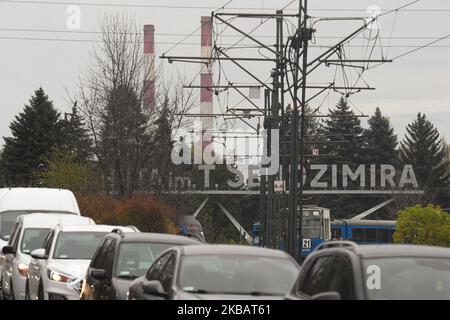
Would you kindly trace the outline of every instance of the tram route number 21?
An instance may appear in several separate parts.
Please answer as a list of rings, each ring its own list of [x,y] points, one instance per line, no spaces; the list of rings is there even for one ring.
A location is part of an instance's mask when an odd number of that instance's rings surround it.
[[[303,249],[311,249],[311,244],[312,246],[311,240],[312,239],[303,239]]]

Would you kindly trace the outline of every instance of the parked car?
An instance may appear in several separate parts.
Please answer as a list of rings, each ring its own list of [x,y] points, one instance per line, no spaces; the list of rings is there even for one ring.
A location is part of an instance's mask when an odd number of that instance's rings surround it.
[[[408,245],[358,245],[352,242],[342,241],[325,243],[308,257],[305,261],[297,281],[287,299],[348,300],[370,300],[375,299],[400,300],[450,299],[450,248]]]
[[[31,254],[32,258],[29,267],[28,275],[25,292],[25,299],[38,300],[79,300],[83,280],[84,280],[88,267],[95,252],[106,235],[114,230],[119,230],[123,232],[135,232],[136,228],[101,225],[77,226],[63,226],[58,226],[49,233],[42,247],[33,251]]]
[[[133,234],[120,232],[116,232],[108,235],[99,247],[91,262],[82,288],[81,297],[82,300],[126,300],[129,286],[132,280],[144,275],[151,264],[156,260],[160,253],[173,246],[181,246],[201,243],[196,240],[187,237],[163,234],[145,233]]]
[[[25,299],[25,286],[32,252],[37,249],[42,248],[44,241],[51,230],[58,225],[94,225],[95,223],[92,219],[75,215],[61,214],[44,214],[36,213],[18,217],[13,229],[12,235],[7,246],[3,247],[2,251],[5,256],[5,263],[1,277],[3,298],[21,300]]]
[[[296,261],[282,251],[244,246],[210,245],[196,245],[172,248],[166,251],[154,262],[145,275],[133,281],[130,286],[128,299],[133,300],[227,300],[282,299],[287,294],[297,278],[300,268]]]
[[[35,188],[0,188],[0,274],[1,276],[5,257],[2,253],[2,249],[9,241],[12,229],[18,216],[34,213],[64,213],[80,215],[80,211],[75,197],[71,191],[59,189]]]

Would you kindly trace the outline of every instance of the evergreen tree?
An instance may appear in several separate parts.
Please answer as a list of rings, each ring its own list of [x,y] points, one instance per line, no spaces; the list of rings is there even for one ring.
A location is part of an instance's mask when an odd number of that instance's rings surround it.
[[[66,115],[65,119],[62,122],[64,135],[64,147],[66,151],[74,154],[76,159],[77,160],[82,161],[91,159],[92,155],[92,142],[87,129],[84,121],[78,110],[77,103],[75,103],[72,109],[72,113]]]
[[[171,154],[173,145],[172,138],[172,129],[170,119],[169,99],[166,96],[159,112],[157,120],[155,121],[156,127],[154,143],[152,155],[153,160],[151,163],[154,167],[149,169],[158,169],[158,174],[157,181],[160,181],[156,191],[158,195],[163,191],[164,187],[167,183],[167,178],[170,172],[174,173],[177,170],[171,160]]]
[[[129,197],[140,188],[140,176],[149,159],[150,153],[150,136],[148,128],[148,121],[146,116],[142,111],[139,98],[133,88],[122,85],[109,92],[107,104],[102,116],[99,136],[99,140],[95,147],[95,152],[100,162],[105,180],[108,181],[107,190],[117,195]]]
[[[33,184],[34,180],[33,172],[40,166],[43,157],[54,148],[58,148],[63,144],[64,140],[60,119],[60,115],[54,107],[42,88],[39,88],[21,113],[15,117],[15,119],[10,125],[12,137],[4,138],[5,144],[2,159],[6,182],[10,186],[28,186]]]
[[[342,97],[334,109],[329,110],[330,118],[324,121],[319,131],[319,138],[316,140],[325,141],[319,146],[322,156],[310,162],[331,165],[337,165],[337,171],[338,183],[342,183],[342,164],[348,165],[352,170],[356,170],[357,167],[364,162],[363,148],[364,148],[363,130],[359,119],[350,108],[346,99]],[[309,204],[319,205],[325,207],[330,208],[333,217],[340,218],[349,218],[367,209],[367,205],[364,199],[351,196],[319,196],[310,198]],[[328,187],[331,188],[331,175],[330,170],[322,180],[328,182]],[[360,188],[354,182],[349,181],[348,189],[354,189]]]
[[[431,122],[427,119],[425,114],[418,113],[416,120],[407,126],[407,134],[401,143],[400,152],[400,156],[403,163],[413,165],[419,185],[419,187],[423,188],[432,199],[436,197],[448,197],[449,175],[448,169],[449,167],[449,161],[447,153],[447,148],[438,131]]]
[[[377,107],[374,115],[368,119],[369,128],[365,130],[363,135],[365,144],[364,151],[364,161],[366,164],[366,175],[369,175],[369,165],[375,164],[377,173],[376,176],[380,177],[379,173],[381,164],[391,164],[397,167],[399,163],[398,148],[398,139],[394,132],[394,130],[391,126],[389,118],[382,115],[380,108]],[[371,196],[357,198],[362,202],[364,201],[367,205],[367,208],[372,207],[387,200],[383,197]],[[392,211],[389,207],[384,207],[371,215],[371,218],[376,219],[387,219],[391,217]]]
[[[330,118],[324,121],[321,131],[323,138],[327,143],[324,144],[322,148],[324,153],[328,155],[326,158],[327,162],[331,164],[346,164],[350,165],[355,164],[359,164],[363,158],[362,151],[364,145],[364,141],[362,136],[363,130],[359,119],[350,108],[344,97],[341,98],[335,108],[336,109],[329,110]]]
[[[4,170],[4,162],[3,164],[2,157],[3,149],[1,149],[0,152],[0,187],[5,187],[6,185],[5,175]]]
[[[368,120],[369,128],[363,132],[366,145],[365,152],[364,152],[367,164],[392,164],[394,165],[398,163],[398,154],[397,150],[398,140],[397,135],[394,134],[394,130],[391,126],[389,118],[383,116],[379,108],[377,108],[374,115]]]

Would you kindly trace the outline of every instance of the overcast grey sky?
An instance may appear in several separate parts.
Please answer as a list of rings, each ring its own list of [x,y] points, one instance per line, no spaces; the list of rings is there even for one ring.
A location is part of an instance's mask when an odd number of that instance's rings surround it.
[[[138,24],[155,24],[157,31],[156,39],[158,54],[162,53],[184,37],[170,34],[188,34],[199,26],[201,16],[210,14],[211,10],[225,4],[227,0],[193,0],[188,2],[182,0],[150,1],[138,0],[121,1],[93,0],[75,0],[74,3],[97,4],[105,3],[130,5],[126,7],[109,7],[98,5],[81,5],[81,32],[47,32],[67,30],[67,4],[49,4],[0,0],[0,86],[1,90],[0,137],[10,135],[8,126],[14,116],[20,112],[34,90],[42,86],[62,113],[71,109],[66,91],[72,94],[76,89],[79,75],[89,62],[89,51],[94,45],[95,34],[82,32],[98,31],[99,17],[106,11],[125,11],[135,14]],[[372,70],[366,74],[364,79],[378,90],[371,92],[363,92],[351,97],[351,102],[363,113],[372,114],[377,106],[381,107],[383,113],[390,117],[397,133],[402,139],[405,126],[420,112],[425,112],[445,137],[450,140],[450,38],[436,44],[434,48],[428,48]],[[389,57],[395,56],[450,33],[450,2],[443,0],[423,0],[406,10],[382,20],[381,31],[385,38],[384,45],[390,44]],[[394,9],[411,0],[317,0],[309,2],[312,16],[362,16],[370,5],[377,5],[383,10]],[[228,5],[233,8],[254,8],[259,11],[282,7],[288,0],[235,0]],[[330,22],[316,24],[317,37],[341,36],[356,26],[348,23]],[[169,53],[173,54],[198,55],[200,50],[198,36],[193,36]],[[330,81],[335,69],[324,68],[310,79],[321,83]],[[187,79],[193,78],[198,70],[194,66],[169,66],[164,69],[177,68],[184,72]],[[338,96],[331,94],[326,100],[318,99],[313,104],[323,103],[323,113],[336,102]],[[266,24],[254,33],[268,37],[274,34],[273,24]],[[233,81],[250,82],[236,70],[228,69],[227,74]],[[270,65],[265,68],[257,67],[260,77],[269,77]],[[172,6],[171,8],[133,7],[132,4]],[[362,11],[326,11],[313,9],[350,9]],[[321,44],[332,44],[336,39],[319,39]],[[245,21],[241,26],[250,28],[254,22]],[[88,41],[56,41],[47,39],[82,40]],[[199,8],[174,8],[177,6],[194,6]],[[224,44],[238,38],[224,38]],[[319,53],[321,49],[312,49],[311,55]],[[20,31],[12,29],[43,30],[47,31]],[[223,104],[229,102],[225,96],[220,98]],[[362,40],[356,46],[365,44]],[[289,8],[295,9],[296,3]],[[243,49],[240,55],[246,55]]]

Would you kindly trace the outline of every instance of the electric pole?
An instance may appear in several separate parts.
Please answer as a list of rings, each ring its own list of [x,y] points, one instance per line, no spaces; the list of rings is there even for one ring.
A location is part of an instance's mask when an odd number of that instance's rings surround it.
[[[306,100],[308,56],[308,45],[312,37],[313,30],[308,28],[307,0],[299,0],[299,12],[297,33],[292,40],[291,44],[291,48],[295,50],[295,55],[296,65],[300,66],[300,57],[302,57],[302,68],[296,67],[294,73],[294,94],[293,101],[291,150],[290,173],[289,204],[288,233],[288,241],[287,252],[294,257],[298,256],[302,249],[302,231],[303,193],[304,183],[303,174],[304,170],[305,120]],[[299,91],[301,88],[301,100],[299,100]],[[301,73],[301,79],[298,78]]]
[[[234,90],[250,104],[251,109],[227,109],[227,113],[213,113],[208,116],[234,117],[241,120],[247,125],[254,128],[248,120],[254,117],[264,117],[264,127],[267,131],[263,150],[263,154],[273,157],[271,143],[273,130],[281,130],[279,145],[281,151],[279,155],[282,172],[260,175],[260,205],[262,246],[274,247],[281,233],[276,222],[281,216],[280,211],[288,211],[286,228],[287,234],[287,252],[296,259],[301,254],[303,246],[303,208],[305,204],[304,193],[304,178],[306,153],[305,146],[312,143],[306,137],[307,119],[313,117],[330,117],[326,115],[316,115],[321,105],[311,114],[307,114],[307,105],[325,92],[334,91],[347,96],[365,90],[375,90],[364,81],[367,86],[344,82],[344,85],[336,85],[336,79],[323,85],[308,85],[309,75],[321,66],[339,68],[345,77],[345,70],[358,70],[358,80],[362,78],[363,73],[370,69],[368,64],[392,62],[386,59],[382,53],[382,59],[373,59],[372,55],[379,36],[367,38],[368,43],[374,45],[367,59],[350,59],[348,54],[343,54],[349,42],[365,31],[380,17],[403,9],[415,2],[370,18],[360,17],[309,17],[308,12],[308,0],[299,0],[298,13],[292,14],[284,13],[284,8],[273,13],[247,13],[213,12],[211,18],[226,29],[232,30],[255,45],[255,56],[246,57],[234,56],[236,51],[231,51],[214,41],[211,57],[169,56],[161,56],[171,62],[175,61],[210,64],[215,61],[222,63],[230,63],[254,81],[257,85],[243,85],[235,84],[226,77],[228,84],[212,83],[207,85],[207,90]],[[307,59],[316,24],[328,21],[352,21],[363,22],[355,30],[332,45],[325,45],[317,56]],[[259,19],[276,21],[276,44],[265,44],[252,34],[254,30],[246,32],[234,24],[239,19]],[[253,101],[239,89],[256,87],[264,89],[264,107]],[[255,67],[256,63],[275,64],[271,71],[272,84],[252,70],[261,71]],[[296,29],[294,35],[285,38],[283,30],[286,19],[293,21]],[[274,187],[275,178],[289,185],[288,191],[275,192]],[[292,101],[292,110],[288,112],[285,103],[288,93]],[[262,164],[261,169],[262,173],[266,173],[271,164]],[[192,85],[184,87],[191,88],[200,88]],[[199,115],[185,114],[196,118]],[[311,94],[307,96],[307,90],[312,90]],[[245,63],[253,63],[247,67]],[[222,73],[226,69],[221,66]],[[229,49],[236,48],[233,44]]]

